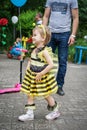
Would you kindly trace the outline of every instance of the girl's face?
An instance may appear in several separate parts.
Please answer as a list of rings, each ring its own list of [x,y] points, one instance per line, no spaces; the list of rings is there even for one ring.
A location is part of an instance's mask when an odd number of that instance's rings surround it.
[[[34,44],[38,45],[43,43],[44,42],[44,38],[43,38],[38,30],[34,30],[33,33],[32,40]]]

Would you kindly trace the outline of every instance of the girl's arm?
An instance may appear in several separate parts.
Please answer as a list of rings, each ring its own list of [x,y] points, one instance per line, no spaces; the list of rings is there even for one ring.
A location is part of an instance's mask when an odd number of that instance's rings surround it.
[[[48,64],[46,68],[44,70],[39,73],[37,73],[36,78],[37,81],[40,81],[42,76],[44,75],[52,69],[54,65],[52,59],[47,50],[44,50],[43,52],[43,56],[44,56]]]
[[[30,59],[31,61],[30,57],[27,65],[26,70],[30,67]]]

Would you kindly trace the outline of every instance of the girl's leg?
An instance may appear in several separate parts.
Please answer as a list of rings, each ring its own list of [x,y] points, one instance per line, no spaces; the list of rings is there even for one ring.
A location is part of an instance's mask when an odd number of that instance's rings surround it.
[[[25,109],[27,109],[27,112],[24,114],[18,117],[18,120],[23,121],[33,120],[34,118],[34,114],[33,110],[35,109],[35,105],[32,97],[28,96],[28,104],[25,105]]]
[[[48,106],[47,107],[49,111],[52,111],[47,115],[46,116],[45,118],[48,120],[53,120],[59,117],[60,115],[59,111],[58,110],[58,104],[57,103],[52,96],[49,96],[45,98],[48,103]]]
[[[31,98],[28,94],[28,103],[29,105],[34,104],[34,100],[32,96]]]
[[[54,106],[55,104],[54,98],[51,96],[49,96],[45,98],[48,103],[50,106]]]

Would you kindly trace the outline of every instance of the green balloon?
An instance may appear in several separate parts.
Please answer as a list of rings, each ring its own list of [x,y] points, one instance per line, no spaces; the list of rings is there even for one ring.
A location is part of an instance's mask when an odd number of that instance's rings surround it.
[[[5,45],[7,43],[4,41],[2,41],[2,44]]]
[[[7,27],[2,27],[2,30],[3,32],[6,28]]]
[[[2,34],[2,37],[6,38],[6,34]]]

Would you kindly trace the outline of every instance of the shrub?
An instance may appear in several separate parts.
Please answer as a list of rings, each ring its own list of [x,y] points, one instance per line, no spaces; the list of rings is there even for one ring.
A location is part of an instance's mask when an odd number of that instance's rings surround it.
[[[29,10],[25,12],[24,11],[20,14],[18,28],[19,31],[20,29],[20,25],[22,29],[22,31],[21,29],[22,33],[22,36],[26,36],[29,37],[31,35],[33,27],[34,18],[37,11],[33,11]]]

